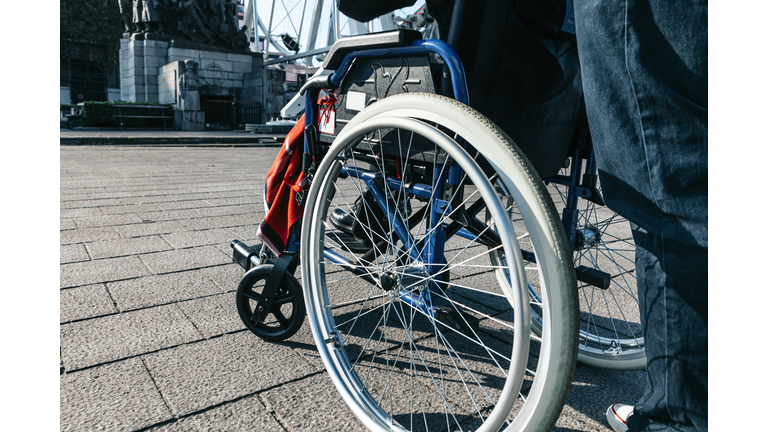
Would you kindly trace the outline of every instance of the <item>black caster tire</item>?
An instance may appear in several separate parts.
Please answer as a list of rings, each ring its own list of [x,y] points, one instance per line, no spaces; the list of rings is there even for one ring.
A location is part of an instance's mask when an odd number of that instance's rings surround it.
[[[282,341],[294,335],[302,326],[306,312],[301,286],[292,274],[285,272],[268,314],[263,323],[254,322],[254,312],[267,280],[272,270],[273,265],[260,265],[251,269],[244,275],[239,284],[236,295],[237,310],[242,321],[249,330],[262,339],[268,341]]]

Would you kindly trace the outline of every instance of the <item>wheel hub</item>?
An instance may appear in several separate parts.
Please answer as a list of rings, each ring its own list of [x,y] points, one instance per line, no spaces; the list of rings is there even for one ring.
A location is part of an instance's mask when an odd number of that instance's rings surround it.
[[[599,245],[601,241],[601,233],[595,226],[588,225],[578,230],[577,237],[578,237],[577,242],[578,249],[589,248],[594,247]]]
[[[420,290],[426,287],[430,279],[430,275],[425,265],[422,262],[418,261],[402,267],[398,273],[398,281],[400,288],[409,291],[413,291]]]

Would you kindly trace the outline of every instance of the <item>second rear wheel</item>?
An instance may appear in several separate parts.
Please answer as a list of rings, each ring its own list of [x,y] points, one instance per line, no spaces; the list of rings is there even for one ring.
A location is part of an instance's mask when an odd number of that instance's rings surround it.
[[[579,361],[597,367],[615,370],[633,370],[642,369],[646,367],[645,342],[640,316],[635,265],[635,245],[629,222],[604,205],[601,194],[600,180],[596,179],[595,184],[591,188],[592,199],[578,198],[574,207],[573,242],[573,258],[575,267],[584,271],[596,271],[610,283],[591,282],[588,277],[578,281],[578,291],[580,310]],[[563,214],[567,207],[569,187],[553,182],[548,187],[559,214]],[[570,177],[572,173],[567,168],[562,170],[561,176]],[[582,180],[584,172],[583,168],[577,177]],[[578,165],[572,162],[570,170]]]

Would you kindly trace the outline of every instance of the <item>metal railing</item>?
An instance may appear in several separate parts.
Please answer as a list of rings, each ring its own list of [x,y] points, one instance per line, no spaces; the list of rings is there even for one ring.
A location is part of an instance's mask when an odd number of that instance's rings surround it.
[[[260,102],[239,102],[235,104],[236,122],[239,124],[257,124],[262,122],[262,114],[263,110]]]
[[[234,106],[234,102],[230,100],[214,100],[206,99],[202,101],[202,108],[205,113],[205,117],[206,127],[213,127],[217,129],[221,128],[225,128],[229,129],[235,123]]]
[[[220,129],[232,130],[244,128],[244,124],[255,123],[261,123],[262,112],[263,110],[260,102],[235,102],[231,100],[224,100],[204,99],[202,102],[202,108],[205,113],[206,128],[222,130]]]

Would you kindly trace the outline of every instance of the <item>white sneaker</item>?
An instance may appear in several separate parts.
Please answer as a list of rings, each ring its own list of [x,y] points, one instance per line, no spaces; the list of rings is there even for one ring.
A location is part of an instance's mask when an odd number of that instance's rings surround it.
[[[607,421],[614,431],[619,432],[624,432],[628,431],[627,420],[632,414],[635,406],[617,403],[608,408],[606,413]]]

